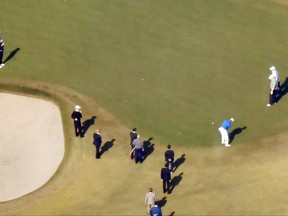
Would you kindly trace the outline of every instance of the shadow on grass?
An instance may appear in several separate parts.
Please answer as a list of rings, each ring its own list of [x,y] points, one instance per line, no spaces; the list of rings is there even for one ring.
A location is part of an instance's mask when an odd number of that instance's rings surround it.
[[[286,77],[285,81],[281,84],[278,92],[277,102],[281,100],[282,97],[288,93],[288,77]]]
[[[101,148],[100,153],[101,157],[105,152],[109,151],[109,149],[113,147],[115,139],[110,140],[112,141],[107,141]]]
[[[4,63],[8,62],[8,61],[14,57],[17,53],[18,52],[20,51],[20,48],[17,48],[15,49],[11,52],[10,53],[7,57],[3,62]]]
[[[155,204],[159,206],[161,208],[165,206],[167,202],[167,197],[163,197],[162,199],[155,202]]]
[[[230,134],[229,132],[229,143],[232,143],[236,135],[241,134],[239,133],[243,133],[241,132],[247,128],[245,125],[245,127],[239,128],[239,127],[234,129]]]
[[[175,211],[173,211],[167,216],[174,216],[175,215]]]
[[[172,180],[171,181],[171,186],[170,193],[172,193],[174,189],[181,181],[183,177],[182,176],[184,173],[183,172],[181,173],[177,176],[174,176]]]
[[[82,127],[82,132],[84,136],[87,131],[88,131],[89,127],[95,123],[95,119],[98,117],[95,116],[93,116],[89,119],[84,121]]]
[[[173,164],[174,169],[173,170],[174,173],[178,168],[180,165],[184,163],[186,159],[185,158],[185,154],[181,154],[183,155],[179,158],[177,158]]]
[[[152,137],[150,138],[146,141],[143,142],[144,151],[143,154],[143,163],[147,157],[153,153],[154,149],[154,144],[153,144],[150,142],[154,139]]]

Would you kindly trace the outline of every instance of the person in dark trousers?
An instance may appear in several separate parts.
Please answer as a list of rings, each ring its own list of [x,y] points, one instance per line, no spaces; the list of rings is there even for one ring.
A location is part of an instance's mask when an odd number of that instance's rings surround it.
[[[133,128],[131,132],[130,133],[130,142],[131,150],[134,148],[133,143],[133,142],[137,137],[138,134],[136,132],[137,128]],[[132,151],[131,155],[130,153],[131,161],[134,157],[134,151]]]
[[[136,139],[134,139],[132,144],[133,146],[132,153],[134,148],[135,160],[136,165],[138,162],[142,163],[143,161],[143,153],[142,153],[144,150],[143,143],[140,139],[140,135],[138,134]]]
[[[81,106],[77,105],[76,104],[75,109],[70,117],[74,119],[74,123],[75,133],[76,136],[84,137],[82,126],[81,120],[82,116],[81,110]]]
[[[150,216],[162,216],[162,212],[161,208],[157,205],[153,205],[150,211]]]
[[[169,164],[165,163],[165,167],[161,169],[161,179],[163,183],[163,193],[166,193],[166,191],[169,195],[170,191],[171,175],[170,171],[168,167],[168,165]]]
[[[278,87],[277,81],[275,76],[270,75],[269,77],[270,81],[270,87],[269,102],[267,105],[269,107],[277,103]]]
[[[171,148],[171,145],[168,145],[164,155],[165,156],[165,160],[168,165],[168,167],[171,173],[173,173],[173,168],[174,156],[174,152]]]
[[[101,157],[100,153],[100,149],[102,142],[102,138],[100,134],[100,130],[98,129],[97,129],[93,136],[94,139],[93,144],[95,145],[96,149],[96,159],[100,159]]]
[[[0,68],[4,67],[5,65],[3,62],[4,48],[4,38],[2,37],[0,37]]]

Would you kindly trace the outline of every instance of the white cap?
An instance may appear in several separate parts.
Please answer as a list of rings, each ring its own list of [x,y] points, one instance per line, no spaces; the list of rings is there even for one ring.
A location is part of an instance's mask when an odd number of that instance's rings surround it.
[[[276,69],[275,66],[272,66],[268,69],[272,71]]]
[[[234,122],[234,118],[230,118],[231,121]]]
[[[77,105],[75,106],[75,110],[79,111],[81,108],[81,106]]]

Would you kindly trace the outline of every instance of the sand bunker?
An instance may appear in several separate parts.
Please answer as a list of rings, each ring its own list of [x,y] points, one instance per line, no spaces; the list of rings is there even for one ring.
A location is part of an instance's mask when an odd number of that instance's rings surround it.
[[[61,116],[59,108],[53,103],[40,99],[4,93],[0,93],[0,114],[1,124],[0,135],[1,139],[0,144],[0,202],[11,200],[22,196],[36,190],[47,182],[53,175],[56,171],[62,160],[64,155],[64,139]]]

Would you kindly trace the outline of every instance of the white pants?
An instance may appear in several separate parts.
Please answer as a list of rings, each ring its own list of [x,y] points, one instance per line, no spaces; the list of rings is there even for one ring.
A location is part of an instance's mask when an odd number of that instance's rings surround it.
[[[221,134],[221,144],[225,144],[225,146],[229,145],[229,138],[227,130],[222,127],[221,127],[218,129]]]

